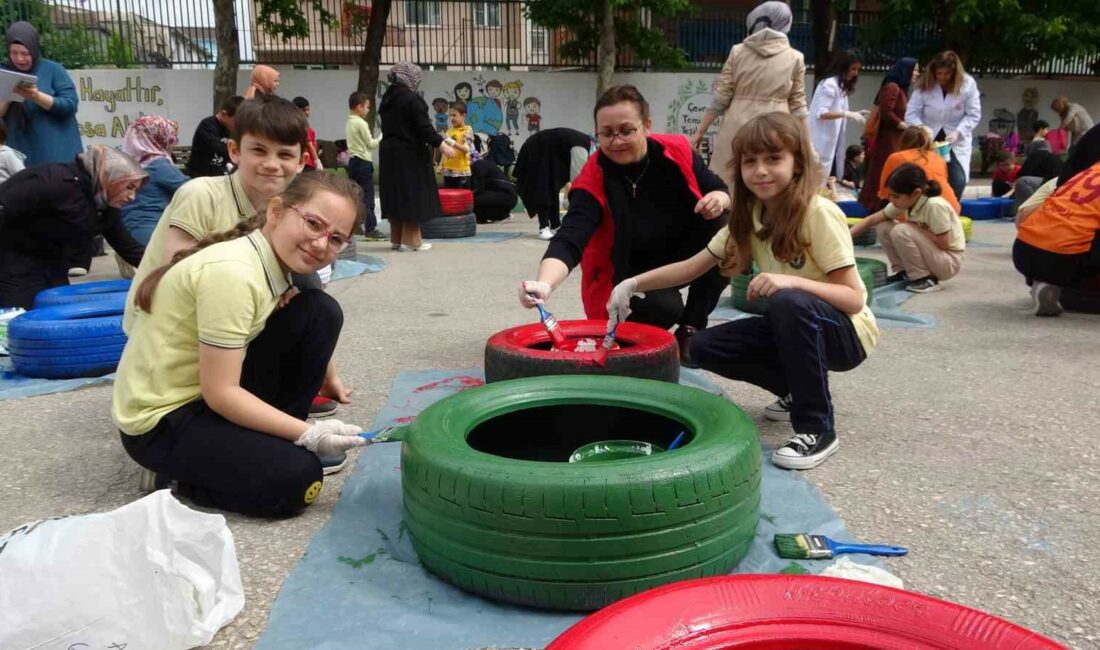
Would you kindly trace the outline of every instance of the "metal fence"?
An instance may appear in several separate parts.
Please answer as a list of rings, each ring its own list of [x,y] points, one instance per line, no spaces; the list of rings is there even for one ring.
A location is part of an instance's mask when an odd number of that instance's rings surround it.
[[[217,57],[212,0],[0,0],[0,19],[6,24],[19,19],[32,21],[41,30],[44,54],[71,68],[104,67],[213,67]],[[524,0],[394,0],[382,48],[382,64],[411,60],[439,68],[595,69],[595,51],[571,59],[562,54],[562,45],[572,39],[567,30],[542,28],[527,19]],[[355,65],[360,57],[370,12],[368,0],[320,0],[332,20],[327,22],[308,2],[303,2],[306,36],[282,39],[257,27],[257,1],[236,4],[246,10],[237,16],[241,63],[323,66]],[[722,66],[731,46],[746,37],[745,11],[708,9],[666,19],[650,19],[646,14],[620,15],[623,20],[640,20],[661,31],[669,43],[685,51],[689,69],[713,69]],[[885,70],[897,57],[925,53],[943,41],[942,31],[932,24],[915,25],[886,39],[874,38],[879,12],[853,11],[840,14],[832,44],[834,49],[860,48],[866,70]],[[975,73],[1097,76],[1097,57],[1043,63],[1036,67],[992,65],[974,66]],[[812,59],[814,32],[805,15],[798,15],[790,33],[791,44]],[[630,51],[621,53],[618,63],[622,70],[655,69]]]

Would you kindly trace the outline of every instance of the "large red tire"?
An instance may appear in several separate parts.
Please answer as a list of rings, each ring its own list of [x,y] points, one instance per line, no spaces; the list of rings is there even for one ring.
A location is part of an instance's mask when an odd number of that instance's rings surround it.
[[[439,190],[439,197],[442,210],[442,215],[446,216],[457,215],[461,215],[473,212],[473,207],[474,199],[472,191],[467,189],[445,188]]]
[[[543,325],[538,323],[506,329],[492,336],[486,343],[484,368],[487,383],[520,378],[548,375],[611,375],[635,377],[676,383],[679,379],[679,354],[677,342],[670,332],[650,325],[628,322],[619,324],[616,341],[620,347],[610,353],[605,366],[597,365],[593,352],[563,352],[550,350],[550,338]],[[561,321],[560,326],[568,339],[591,338],[602,341],[606,328],[606,321],[586,320],[582,321]]]
[[[866,583],[818,576],[740,575],[690,580],[661,587],[619,601],[583,619],[552,642],[545,650],[604,650],[623,647],[633,650],[696,650],[816,648],[821,649],[943,650],[949,648],[972,650],[1019,650],[1060,649],[1064,646],[1010,622],[970,608],[920,594]]]

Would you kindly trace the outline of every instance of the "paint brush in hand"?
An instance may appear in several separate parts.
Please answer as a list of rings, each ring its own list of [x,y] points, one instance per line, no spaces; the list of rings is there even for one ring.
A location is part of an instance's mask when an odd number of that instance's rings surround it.
[[[870,545],[838,542],[823,535],[801,534],[775,534],[774,539],[774,544],[780,557],[790,559],[830,559],[837,555],[851,553],[858,553],[881,556],[906,556],[909,550],[904,546]]]
[[[614,344],[617,327],[617,322],[607,333],[604,338],[602,344],[596,351],[596,364],[605,368],[609,354]]]
[[[536,303],[536,307],[540,315],[540,320],[550,336],[553,346],[557,348],[563,347],[567,341],[556,318],[540,303]]]

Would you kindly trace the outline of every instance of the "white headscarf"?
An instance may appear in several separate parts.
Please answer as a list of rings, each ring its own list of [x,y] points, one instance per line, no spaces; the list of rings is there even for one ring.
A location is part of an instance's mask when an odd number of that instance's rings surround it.
[[[765,28],[769,28],[785,34],[790,31],[793,20],[791,9],[787,3],[776,0],[771,0],[761,4],[748,15],[746,22],[750,35]]]

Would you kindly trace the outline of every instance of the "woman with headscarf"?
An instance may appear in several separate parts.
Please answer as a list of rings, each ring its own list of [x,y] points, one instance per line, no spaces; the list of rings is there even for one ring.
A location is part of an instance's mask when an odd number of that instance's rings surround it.
[[[37,76],[35,84],[17,86],[13,92],[23,101],[0,101],[0,111],[8,131],[7,145],[27,156],[24,163],[27,167],[54,162],[69,162],[82,151],[82,144],[76,116],[79,99],[73,83],[67,71],[58,63],[41,58],[38,32],[29,22],[20,21],[12,24],[6,31],[5,38],[7,57],[0,65],[2,69]]]
[[[154,229],[178,188],[191,179],[174,165],[171,152],[178,139],[178,123],[162,116],[145,115],[132,122],[123,139],[121,150],[141,165],[148,175],[148,181],[144,184],[134,200],[122,208],[121,213],[123,222],[133,237],[143,245],[147,245]]]
[[[249,86],[245,90],[243,95],[245,99],[253,99],[258,94],[274,95],[278,87],[281,74],[278,70],[273,67],[265,65],[256,65],[253,69]]]
[[[929,62],[917,88],[912,91],[904,119],[907,123],[928,126],[933,132],[935,142],[950,142],[950,156],[948,161],[949,181],[957,196],[962,197],[970,176],[973,131],[979,124],[981,117],[981,105],[980,94],[976,81],[964,70],[961,60],[954,51],[945,51],[938,54]]]
[[[0,307],[32,307],[35,295],[43,289],[68,284],[69,261],[75,252],[88,250],[93,237],[103,235],[117,253],[131,265],[138,266],[145,248],[130,236],[119,216],[118,209],[132,200],[149,175],[129,156],[109,147],[97,145],[76,156],[73,162],[47,164],[25,169],[0,185]]]
[[[910,85],[920,76],[916,58],[905,57],[898,60],[886,74],[874,101],[878,111],[878,128],[868,142],[867,159],[867,172],[862,190],[859,196],[859,203],[870,213],[877,212],[886,202],[878,197],[883,166],[888,158],[899,149],[902,134],[909,125],[905,121]]]
[[[793,21],[791,10],[785,2],[771,1],[763,3],[751,12],[747,19],[748,37],[731,49],[728,59],[713,86],[713,101],[692,138],[692,146],[698,149],[711,124],[721,115],[722,121],[710,162],[710,169],[729,184],[731,180],[729,166],[733,140],[740,127],[758,115],[770,112],[785,112],[801,118],[808,116],[805,88],[805,65],[802,53],[792,48],[787,36]]]
[[[413,63],[403,62],[393,65],[387,77],[389,85],[380,103],[378,111],[381,121],[382,139],[379,151],[379,193],[383,218],[390,222],[392,249],[398,251],[425,251],[432,247],[421,240],[420,224],[441,215],[438,188],[432,163],[432,148],[439,147],[448,156],[454,156],[454,141],[438,133],[428,117],[427,105],[417,92],[422,76],[421,68]]]

